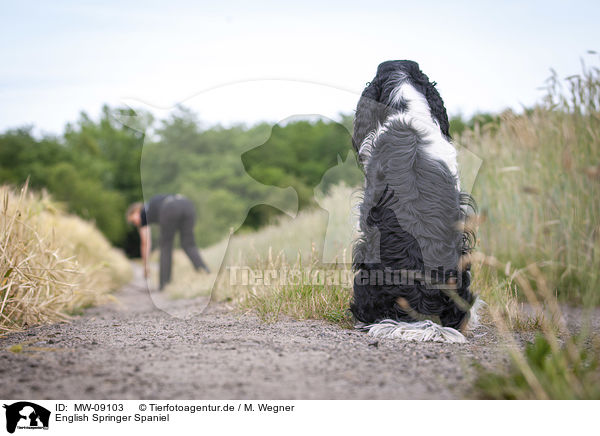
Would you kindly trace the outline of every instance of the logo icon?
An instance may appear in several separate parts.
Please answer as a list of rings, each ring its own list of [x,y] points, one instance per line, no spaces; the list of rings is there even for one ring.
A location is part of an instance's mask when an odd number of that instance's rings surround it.
[[[6,428],[9,433],[14,433],[17,428],[22,429],[48,429],[49,421],[51,412],[43,407],[31,402],[26,402],[17,402],[10,405],[2,405],[6,410]]]

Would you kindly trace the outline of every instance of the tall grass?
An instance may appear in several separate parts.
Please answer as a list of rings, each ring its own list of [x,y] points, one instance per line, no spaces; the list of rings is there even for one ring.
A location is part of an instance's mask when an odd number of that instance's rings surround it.
[[[506,111],[500,115],[499,120],[464,132],[457,141],[482,159],[483,163],[474,186],[474,195],[480,205],[479,249],[505,263],[510,263],[510,271],[521,270],[523,274],[533,262],[540,268],[553,291],[561,300],[576,303],[598,303],[600,282],[600,99],[600,73],[598,68],[584,68],[583,72],[568,79],[567,91],[563,89],[555,74],[547,82],[547,94],[541,103],[522,114]]]
[[[85,307],[105,301],[109,292],[130,279],[130,264],[123,254],[110,246],[108,242],[92,224],[67,214],[45,194],[29,193],[26,185],[19,192],[7,186],[0,186],[0,334],[38,324],[68,319],[70,315]]]
[[[483,158],[484,164],[474,189],[484,215],[480,227],[480,251],[474,257],[481,274],[481,290],[496,303],[489,311],[496,325],[512,346],[509,350],[512,364],[507,368],[481,371],[475,385],[474,396],[481,398],[518,399],[600,399],[600,350],[596,333],[584,327],[589,321],[583,320],[580,332],[569,331],[561,312],[560,301],[588,305],[598,305],[600,281],[600,69],[583,67],[581,74],[567,78],[565,87],[554,72],[547,82],[547,95],[538,106],[519,115],[509,112],[502,114],[498,123],[476,128],[460,137],[460,141]],[[526,325],[540,331],[534,342],[522,349],[513,337],[513,329],[523,327],[517,309],[517,297],[531,306],[537,314],[536,323]]]

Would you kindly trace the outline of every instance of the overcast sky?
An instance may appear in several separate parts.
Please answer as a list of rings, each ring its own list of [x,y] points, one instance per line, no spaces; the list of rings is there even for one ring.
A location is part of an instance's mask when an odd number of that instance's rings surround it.
[[[0,12],[0,130],[32,123],[42,132],[60,133],[67,121],[75,121],[82,110],[96,117],[103,103],[144,102],[148,108],[168,108],[179,102],[192,106],[207,123],[257,122],[308,112],[327,114],[352,111],[366,82],[372,79],[379,62],[392,59],[411,59],[419,62],[423,71],[436,81],[450,114],[495,110],[531,104],[540,97],[540,88],[552,67],[563,77],[580,71],[580,57],[597,64],[597,57],[586,54],[587,50],[600,50],[600,2],[564,1],[389,1],[303,1],[294,6],[285,2],[115,1],[52,1],[3,1]]]

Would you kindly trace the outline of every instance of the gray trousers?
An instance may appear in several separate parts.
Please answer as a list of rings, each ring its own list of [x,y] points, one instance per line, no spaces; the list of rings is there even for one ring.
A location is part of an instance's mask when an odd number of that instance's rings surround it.
[[[160,289],[163,289],[166,284],[171,280],[173,244],[176,233],[179,232],[181,245],[196,270],[203,269],[208,272],[209,271],[201,257],[195,242],[194,231],[194,226],[196,218],[196,213],[193,203],[189,200],[183,197],[173,197],[165,199],[161,207],[159,220],[160,230],[159,240],[160,252]]]

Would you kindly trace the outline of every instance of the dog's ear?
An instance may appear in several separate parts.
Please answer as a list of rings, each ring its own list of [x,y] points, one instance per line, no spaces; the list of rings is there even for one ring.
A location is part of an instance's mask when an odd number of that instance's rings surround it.
[[[376,80],[370,82],[364,90],[359,100],[356,111],[354,123],[354,128],[352,140],[354,149],[358,153],[360,147],[364,139],[369,132],[377,128],[379,119],[379,111],[378,109],[381,105],[380,101],[381,95],[381,88],[378,82]]]
[[[431,110],[432,114],[439,124],[442,133],[446,138],[450,139],[449,126],[449,122],[445,106],[443,101],[438,91],[435,86],[437,84],[428,81],[426,88],[425,96],[427,100]]]

